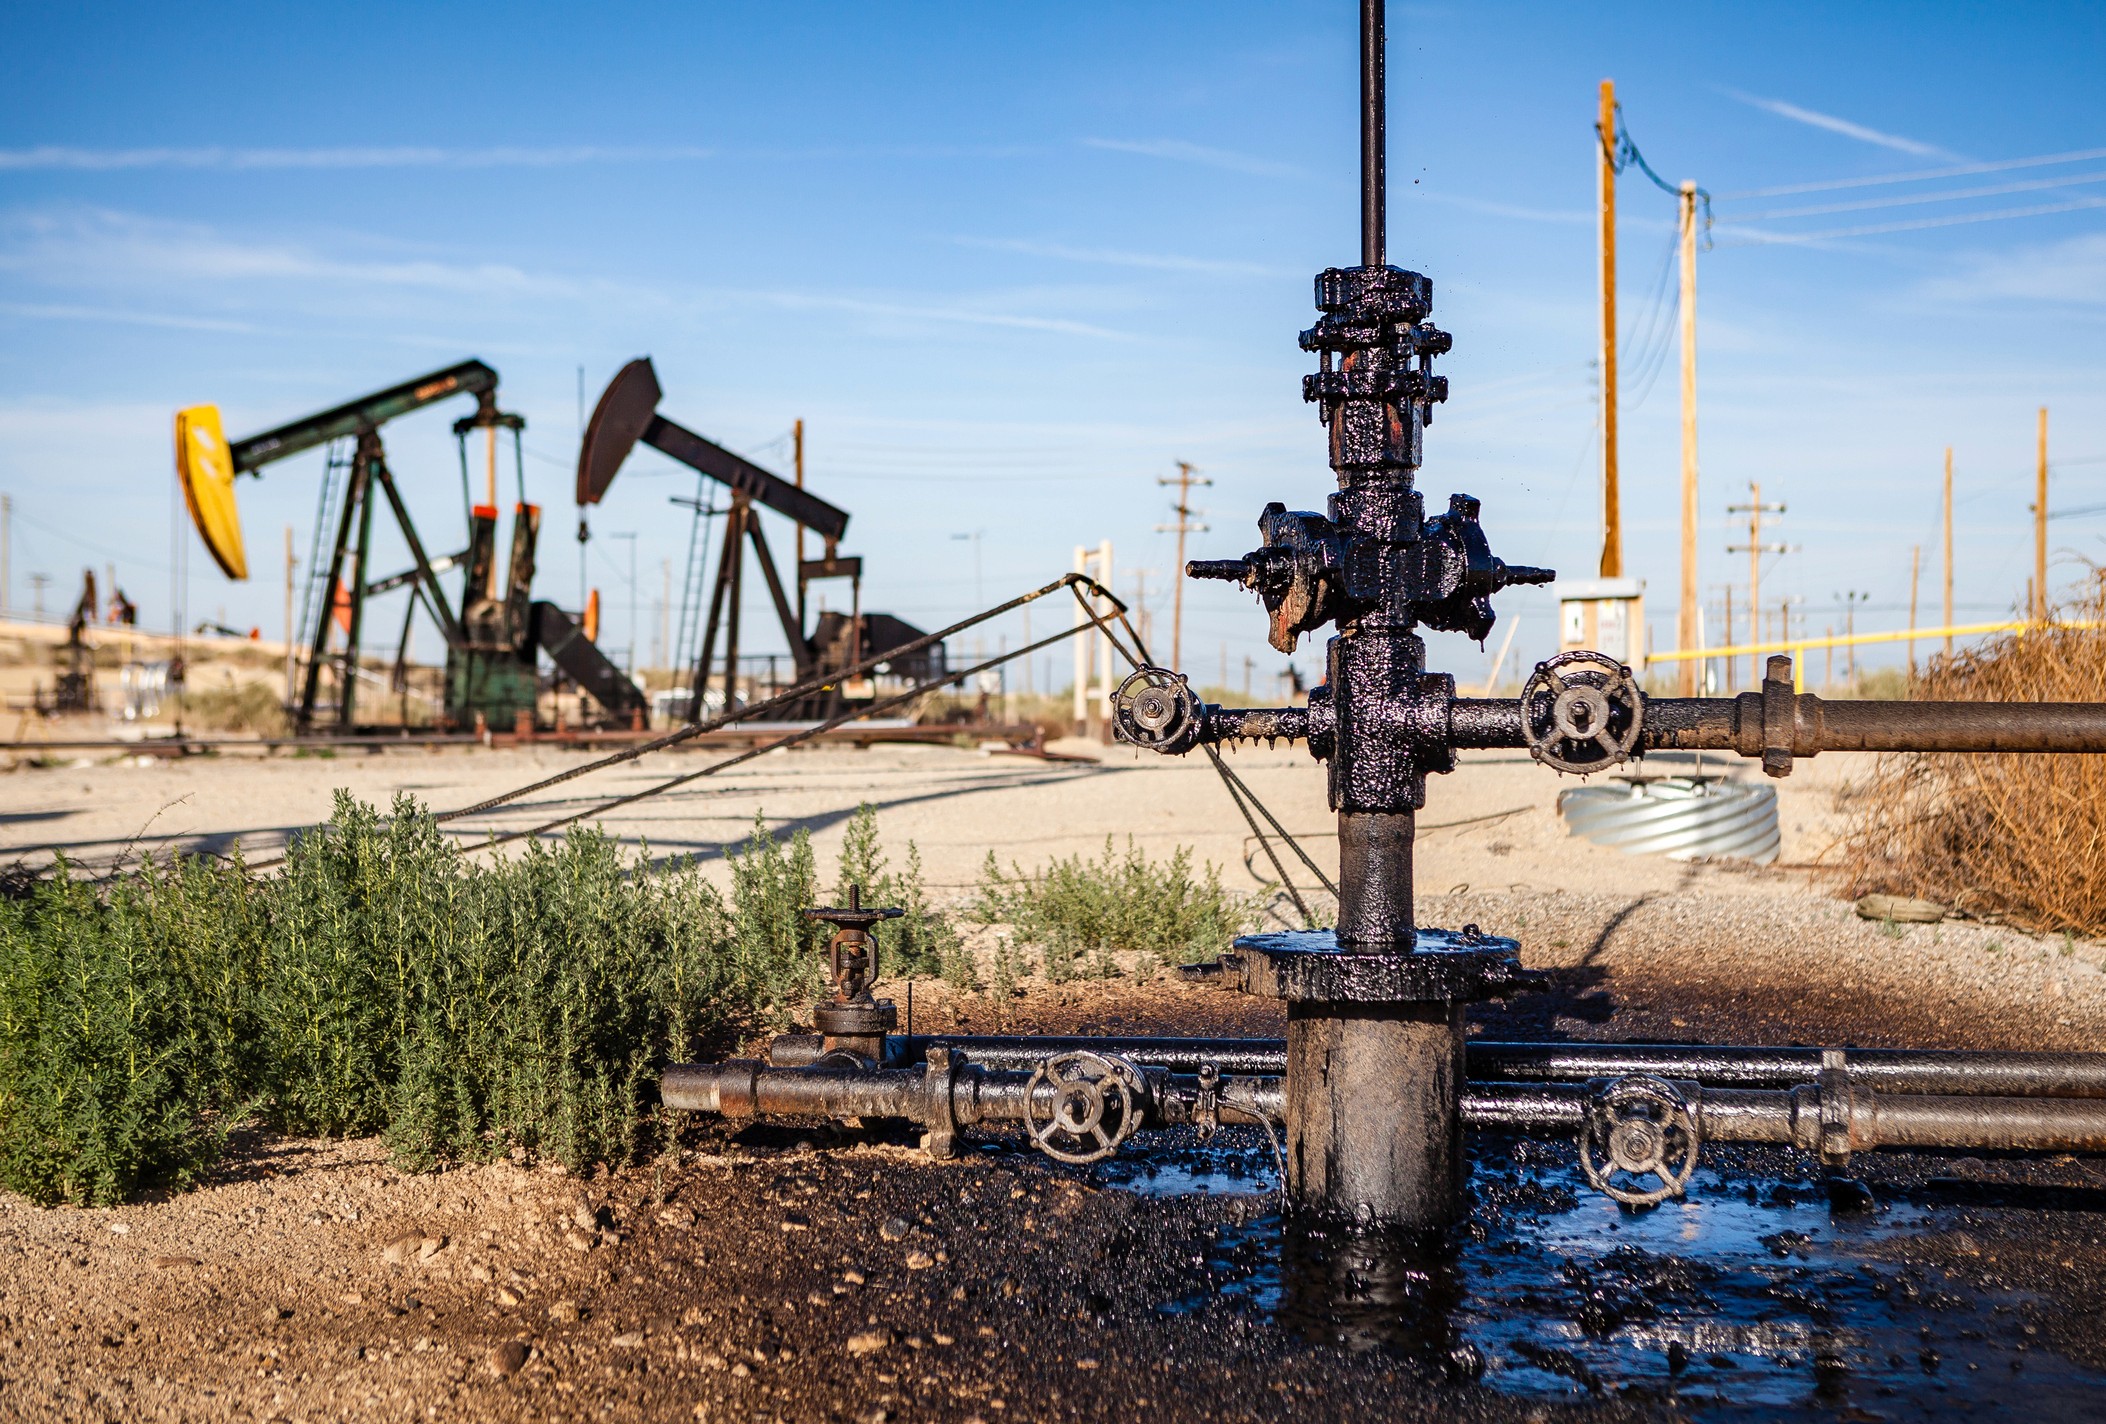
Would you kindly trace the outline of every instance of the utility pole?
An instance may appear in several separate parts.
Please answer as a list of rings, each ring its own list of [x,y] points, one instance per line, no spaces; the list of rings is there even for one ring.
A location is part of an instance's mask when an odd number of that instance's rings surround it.
[[[10,495],[0,494],[0,617],[6,616],[10,612],[11,590],[11,520],[12,504]]]
[[[37,621],[42,621],[44,614],[43,591],[50,581],[49,574],[33,572],[28,576],[33,592],[33,618]]]
[[[1943,626],[1950,628],[1954,625],[1954,609],[1953,508],[1952,447],[1948,446],[1945,451],[1943,491]],[[1952,634],[1948,633],[1944,640],[1944,654],[1949,659],[1953,650]]]
[[[1909,616],[1909,632],[1913,635],[1918,623],[1918,593],[1921,549],[1920,545],[1912,546]],[[1917,678],[1917,669],[1915,639],[1911,636],[1908,642],[1909,678],[1912,686]]]
[[[1252,699],[1252,676],[1254,668],[1254,659],[1248,655],[1243,658],[1243,684],[1242,693],[1244,702],[1248,704]]]
[[[1750,482],[1751,502],[1744,505],[1728,505],[1727,512],[1749,514],[1748,544],[1738,546],[1728,545],[1727,552],[1748,552],[1750,560],[1750,643],[1760,643],[1760,559],[1764,553],[1784,554],[1790,551],[1789,546],[1781,543],[1766,544],[1761,540],[1763,513],[1783,514],[1787,510],[1783,502],[1767,504],[1762,501],[1760,483]],[[1760,684],[1760,654],[1750,653],[1749,658],[1751,687]]]
[[[1845,604],[1846,610],[1845,639],[1854,638],[1854,613],[1857,603],[1869,600],[1870,594],[1866,591],[1845,591],[1836,595],[1837,599]],[[1855,643],[1850,641],[1846,646],[1846,682],[1853,693],[1856,688],[1855,663]]]
[[[1604,79],[1600,86],[1598,127],[1599,247],[1600,272],[1604,526],[1599,576],[1606,579],[1623,577],[1618,459],[1618,401],[1617,368],[1615,191],[1617,173],[1616,107],[1613,80]]]
[[[1182,597],[1185,575],[1186,535],[1191,532],[1208,532],[1208,525],[1191,523],[1194,515],[1201,512],[1190,508],[1189,491],[1192,485],[1212,485],[1212,480],[1198,476],[1196,467],[1185,460],[1175,461],[1178,472],[1176,477],[1158,476],[1157,483],[1161,486],[1176,485],[1178,490],[1174,511],[1178,517],[1175,525],[1156,525],[1156,532],[1176,532],[1176,567],[1173,573],[1173,633],[1170,666],[1173,670],[1182,669],[1181,651]]]
[[[1735,641],[1732,587],[1729,581],[1723,589],[1723,634],[1722,647],[1732,647]],[[1731,656],[1723,659],[1727,693],[1733,693],[1737,687],[1737,660]]]
[[[1699,519],[1697,434],[1696,337],[1696,184],[1685,180],[1680,187],[1681,416],[1681,587],[1677,637],[1679,649],[1695,649],[1699,640],[1698,523]],[[1684,657],[1680,667],[1680,692],[1683,697],[1699,696],[1700,660]]]
[[[2047,573],[2048,467],[2048,407],[2042,406],[2038,412],[2036,494],[2034,509],[2035,541],[2034,576],[2031,603],[2031,621],[2038,626],[2047,622],[2048,594]]]
[[[1152,644],[1152,619],[1147,600],[1146,580],[1149,571],[1145,569],[1132,570],[1134,585],[1134,605],[1136,628],[1141,642],[1145,647]]]

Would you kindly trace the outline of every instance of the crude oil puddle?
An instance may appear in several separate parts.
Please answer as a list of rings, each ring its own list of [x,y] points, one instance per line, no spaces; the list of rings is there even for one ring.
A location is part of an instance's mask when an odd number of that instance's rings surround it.
[[[2106,1377],[2042,1348],[2018,1308],[2029,1298],[1952,1282],[1934,1269],[1897,1260],[1890,1243],[1957,1227],[1954,1210],[1882,1199],[1865,1211],[1834,1212],[1822,1183],[1776,1181],[1717,1165],[1699,1170],[1687,1200],[1630,1213],[1585,1185],[1568,1148],[1487,1134],[1472,1144],[1471,1218],[1453,1237],[1432,1248],[1367,1236],[1319,1233],[1280,1218],[1271,1198],[1242,1225],[1224,1227],[1206,1261],[1208,1288],[1159,1307],[1170,1314],[1250,1309],[1324,1343],[1400,1351],[1439,1373],[1520,1395],[1570,1399],[1621,1397],[1658,1400],[1704,1420],[1773,1419],[1805,1412],[1857,1420],[1968,1416],[1987,1419],[2106,1418]],[[1206,1193],[1258,1199],[1275,1187],[1271,1148],[1228,1132],[1209,1143],[1177,1142],[1101,1164],[1093,1174],[1108,1185],[1151,1195]]]

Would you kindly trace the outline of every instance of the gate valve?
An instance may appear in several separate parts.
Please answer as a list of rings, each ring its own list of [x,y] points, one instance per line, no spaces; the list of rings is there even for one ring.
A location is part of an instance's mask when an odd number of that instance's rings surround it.
[[[1290,511],[1280,502],[1268,503],[1259,517],[1262,547],[1237,560],[1195,560],[1186,565],[1192,578],[1231,581],[1258,592],[1270,618],[1268,641],[1279,652],[1292,654],[1302,633],[1313,631],[1343,612],[1345,549],[1337,526],[1326,516],[1309,511]]]
[[[1447,512],[1424,522],[1420,589],[1413,602],[1414,616],[1431,628],[1463,634],[1482,643],[1495,622],[1490,596],[1507,586],[1552,584],[1556,577],[1555,570],[1510,564],[1493,556],[1479,519],[1481,500],[1465,494],[1453,494]]]
[[[1182,754],[1201,743],[1206,709],[1191,689],[1186,675],[1155,667],[1144,667],[1127,676],[1112,697],[1112,726],[1117,741],[1166,754]]]
[[[1630,668],[1603,654],[1580,649],[1559,654],[1538,665],[1524,687],[1520,700],[1523,733],[1532,758],[1558,771],[1587,775],[1631,758],[1643,727],[1645,701]]]
[[[860,885],[850,885],[848,907],[817,907],[804,910],[806,918],[835,926],[837,931],[829,942],[830,976],[837,1005],[868,1000],[871,987],[877,977],[877,948],[869,930],[881,921],[904,916],[903,907],[867,908],[860,905]]]
[[[1589,1184],[1625,1206],[1644,1207],[1683,1195],[1697,1165],[1701,1135],[1692,1106],[1680,1087],[1660,1077],[1633,1073],[1598,1087],[1588,1104],[1579,1141],[1580,1164]],[[1633,1184],[1649,1178],[1658,1184],[1648,1187]]]

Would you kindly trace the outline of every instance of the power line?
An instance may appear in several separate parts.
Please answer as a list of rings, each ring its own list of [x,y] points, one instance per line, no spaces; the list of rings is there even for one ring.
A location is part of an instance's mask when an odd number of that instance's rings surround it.
[[[2106,147],[2053,154],[1957,165],[1939,169],[1870,176],[1863,178],[1823,180],[1768,187],[1718,195],[1717,201],[1730,202],[1753,198],[1785,196],[1808,192],[1827,191],[1966,176],[2028,167],[2047,166],[2106,158]]]
[[[1722,218],[1719,225],[1730,226],[1741,223],[1955,201],[2106,182],[2106,171],[1918,195],[1903,196],[1770,210]]]
[[[2102,208],[2106,206],[2106,198],[2090,198],[2065,203],[1999,210],[1991,212],[1826,230],[1812,233],[1754,233],[1720,244],[1727,247],[1798,244],[1835,239],[1886,234]]]

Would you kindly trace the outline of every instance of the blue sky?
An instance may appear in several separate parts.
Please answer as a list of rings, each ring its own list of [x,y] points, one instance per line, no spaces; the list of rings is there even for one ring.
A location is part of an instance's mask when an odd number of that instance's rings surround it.
[[[1243,552],[1266,499],[1317,509],[1330,484],[1315,414],[1298,399],[1313,272],[1355,259],[1353,5],[1324,4],[745,6],[12,7],[0,21],[0,484],[16,505],[11,603],[28,605],[28,572],[51,573],[56,607],[85,563],[109,564],[156,625],[170,609],[170,416],[180,405],[215,400],[236,437],[475,354],[501,370],[505,406],[526,414],[528,493],[548,508],[542,589],[572,601],[578,578],[569,502],[581,365],[589,398],[629,356],[654,356],[673,418],[782,469],[792,419],[808,421],[810,484],[853,514],[846,550],[866,557],[866,603],[932,627],[975,606],[974,531],[986,601],[1057,574],[1077,544],[1104,538],[1159,591],[1173,564],[1159,477],[1187,458],[1214,479],[1193,557]],[[2033,410],[2051,406],[2056,508],[2106,501],[2106,157],[1992,169],[2004,161],[2106,148],[2106,11],[2077,5],[1477,6],[1392,6],[1391,259],[1434,278],[1437,320],[1457,336],[1421,487],[1480,495],[1496,552],[1588,575],[1598,547],[1592,133],[1596,83],[1615,77],[1633,135],[1656,170],[1722,195],[1700,279],[1705,588],[1746,577],[1723,512],[1755,480],[1790,505],[1764,595],[1799,594],[1818,629],[1846,587],[1871,593],[1870,625],[1903,621],[1911,544],[1925,545],[1925,614],[1934,613],[1939,458],[1957,447],[1961,612],[1990,618],[2018,597],[2029,570]],[[1628,173],[1622,192],[1626,558],[1669,641],[1676,579],[1676,404],[1672,300],[1660,303],[1673,200]],[[275,552],[293,523],[304,555],[320,458],[275,465],[240,491],[256,577],[232,586],[192,547],[189,614],[279,630]],[[640,454],[592,520],[602,533],[636,531],[643,643],[655,637],[661,561],[685,559],[689,479]],[[392,461],[430,544],[453,548],[463,519],[450,424],[464,402],[389,427]],[[1223,656],[1277,666],[1247,596],[1207,585],[1189,592],[1185,663],[1211,682]],[[599,539],[590,571],[625,642],[627,545]],[[2057,521],[2058,581],[2101,552],[2106,516]],[[1528,657],[1555,643],[1547,599],[1504,595]],[[1943,178],[1728,199],[1749,191],[1966,168]],[[1487,659],[1447,638],[1434,656],[1468,679]]]

